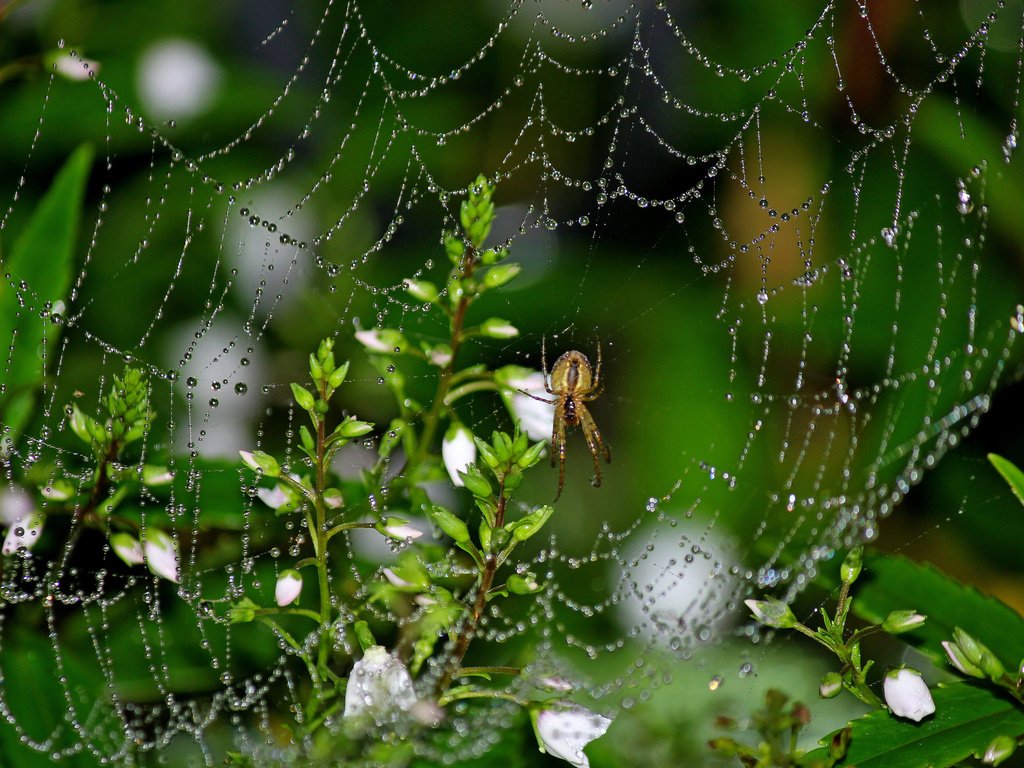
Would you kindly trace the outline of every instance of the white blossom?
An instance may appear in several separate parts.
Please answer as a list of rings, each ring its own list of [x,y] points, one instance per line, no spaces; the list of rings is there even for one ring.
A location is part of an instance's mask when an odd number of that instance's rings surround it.
[[[935,705],[929,690],[918,671],[905,667],[888,671],[884,677],[883,688],[886,703],[894,715],[918,722],[935,712]]]
[[[422,531],[408,524],[404,521],[399,522],[392,522],[384,525],[381,531],[390,537],[398,541],[404,541],[419,538],[424,535]]]
[[[142,543],[146,564],[153,573],[175,583],[179,583],[178,568],[178,557],[177,544],[171,536],[162,530],[155,528],[149,528],[143,533]]]
[[[275,590],[275,599],[278,606],[282,607],[290,604],[297,600],[301,593],[303,581],[299,572],[293,569],[288,569],[281,572],[276,583]]]
[[[540,750],[580,768],[589,768],[589,760],[583,750],[588,743],[602,736],[610,726],[612,721],[579,705],[572,705],[563,708],[541,710],[536,717],[536,729],[540,742]]]
[[[382,570],[383,574],[390,584],[396,587],[403,588],[415,586],[413,583],[399,576],[390,568],[383,568]]]
[[[21,487],[15,486],[0,489],[0,521],[5,526],[11,526],[29,518],[34,513],[34,503],[30,494]]]
[[[199,115],[208,110],[216,98],[222,78],[221,70],[206,49],[194,42],[184,39],[164,39],[155,43],[144,52],[140,60],[137,76],[137,86],[141,102],[149,116],[158,121],[172,119],[185,120]]]
[[[109,539],[110,544],[116,555],[129,566],[143,564],[145,560],[143,548],[140,542],[134,537],[128,533],[120,532],[111,535]]]
[[[405,666],[382,646],[372,646],[365,651],[363,657],[355,663],[349,678],[346,690],[344,716],[350,717],[368,714],[379,720],[394,718],[398,713],[410,710],[417,702],[411,677]]]
[[[460,487],[465,485],[459,474],[459,470],[465,472],[468,464],[475,462],[477,455],[477,450],[471,434],[467,428],[460,424],[453,424],[445,434],[442,444],[442,457],[446,468],[455,486]]]
[[[38,541],[43,525],[43,516],[37,512],[25,518],[19,519],[12,523],[9,528],[2,546],[2,555],[12,555],[20,549],[30,550]]]
[[[537,441],[550,439],[554,418],[555,406],[535,399],[522,392],[526,392],[547,399],[552,399],[545,389],[545,375],[539,372],[535,372],[526,376],[511,378],[506,382],[512,389],[508,396],[508,403],[514,417],[521,422],[521,427],[532,441]]]
[[[77,55],[73,56],[68,52],[59,54],[53,62],[54,71],[66,78],[73,81],[86,81],[99,70],[99,64],[96,60],[87,59]]]
[[[354,333],[356,339],[371,351],[382,352],[388,353],[393,351],[393,346],[390,346],[386,343],[378,329],[372,329],[368,330],[361,330]]]
[[[257,490],[257,497],[265,504],[269,507],[276,510],[282,507],[289,502],[289,495],[279,486],[276,485],[272,488],[259,487]]]

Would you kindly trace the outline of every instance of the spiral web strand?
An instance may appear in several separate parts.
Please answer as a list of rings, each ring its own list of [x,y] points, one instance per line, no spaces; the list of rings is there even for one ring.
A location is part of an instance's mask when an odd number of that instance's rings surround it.
[[[224,748],[286,761],[275,725],[282,712],[302,713],[301,677],[286,644],[255,662],[216,607],[265,588],[305,550],[299,526],[289,527],[284,547],[263,530],[267,513],[233,458],[239,449],[294,447],[299,420],[286,384],[301,374],[281,348],[306,314],[346,343],[352,328],[384,326],[435,339],[423,307],[406,296],[402,280],[438,273],[440,231],[455,227],[466,184],[479,172],[498,183],[499,230],[530,283],[495,300],[524,338],[486,350],[495,361],[539,367],[540,341],[589,350],[598,335],[613,382],[593,410],[606,434],[649,434],[632,455],[617,452],[603,491],[618,485],[627,509],[606,512],[591,494],[564,513],[583,522],[558,528],[519,565],[544,577],[545,589],[533,603],[488,612],[478,643],[537,643],[532,672],[512,692],[547,674],[580,681],[593,708],[612,714],[642,703],[686,660],[736,634],[764,639],[738,615],[739,600],[756,590],[794,598],[838,548],[877,537],[880,524],[927,471],[971,432],[1018,365],[1001,246],[1015,234],[1005,209],[1014,192],[1023,29],[1018,4],[907,3],[903,19],[863,1],[806,5],[801,19],[772,20],[773,10],[638,2],[521,2],[483,4],[477,19],[450,24],[444,8],[423,4],[422,33],[431,51],[396,49],[385,9],[337,0],[307,19],[292,11],[261,34],[252,62],[289,60],[284,73],[260,74],[260,110],[224,117],[235,133],[206,144],[147,114],[76,51],[63,50],[86,81],[70,83],[54,72],[36,95],[37,126],[25,140],[22,176],[7,188],[1,233],[28,217],[24,196],[48,146],[66,145],[63,104],[84,87],[95,95],[89,122],[102,124],[86,219],[87,242],[62,313],[30,285],[6,277],[23,313],[60,341],[40,363],[46,373],[32,430],[4,444],[4,482],[11,499],[34,470],[89,488],[88,457],[65,436],[68,402],[95,408],[126,361],[145,367],[152,381],[151,402],[168,424],[146,439],[142,455],[172,450],[173,490],[141,500],[141,524],[173,529],[181,553],[179,586],[119,564],[103,536],[47,524],[48,556],[23,551],[4,560],[1,635],[8,687],[19,679],[10,660],[26,652],[49,674],[68,714],[48,733],[34,732],[10,697],[0,693],[0,712],[19,740],[56,759],[86,753],[104,762],[134,766],[161,752],[205,765],[219,765]],[[494,725],[517,723],[514,705],[453,706],[450,737],[418,748],[447,762],[482,754],[494,745]],[[756,62],[707,35],[716,22],[744,39],[766,23],[792,26],[789,45]],[[366,600],[395,552],[377,551],[357,531],[344,541],[350,563],[378,561],[377,569],[340,565],[356,599]],[[714,418],[681,437],[660,432],[677,398],[713,405]],[[480,397],[464,405],[463,420],[482,431],[508,422],[500,401]],[[345,407],[381,409],[375,376],[363,373]],[[155,282],[141,316],[120,317],[118,297]],[[955,125],[960,141],[937,169],[935,124]],[[693,359],[700,370],[659,382],[662,355]],[[227,493],[241,512],[225,532],[209,512]],[[343,455],[341,472],[355,472],[375,456],[372,442]],[[639,470],[650,454],[670,472],[653,479]],[[371,602],[369,610],[400,627],[412,621]],[[18,627],[27,616],[47,627],[36,639]],[[100,378],[85,383],[62,372],[85,366]],[[610,271],[625,302],[600,287]],[[22,340],[12,336],[5,370]],[[579,442],[573,462],[590,464]]]

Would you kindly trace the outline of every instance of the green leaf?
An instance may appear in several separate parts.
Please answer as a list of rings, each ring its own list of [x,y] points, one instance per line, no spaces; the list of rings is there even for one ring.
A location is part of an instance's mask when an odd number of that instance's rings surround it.
[[[929,617],[925,624],[900,636],[938,659],[946,658],[940,641],[952,639],[954,627],[961,627],[990,649],[1008,669],[1016,669],[1018,661],[1024,657],[1024,619],[1003,603],[953,579],[927,564],[917,564],[903,557],[872,554],[866,558],[864,573],[859,581],[852,604],[855,614],[870,622],[881,623],[892,610],[913,608]]]
[[[1014,464],[1008,460],[996,454],[990,453],[988,459],[1009,485],[1014,494],[1021,503],[1024,504],[1024,473]]]
[[[48,307],[52,313],[58,302],[65,302],[71,285],[75,248],[85,187],[93,155],[92,147],[84,144],[74,152],[58,174],[11,250],[9,257],[0,263],[0,338],[10,340],[16,332],[18,341],[10,356],[0,369],[0,376],[6,384],[6,393],[0,401],[0,420],[11,430],[9,434],[13,440],[30,418],[36,391],[44,378],[43,351],[47,361],[60,334],[60,324],[51,316],[44,319],[41,315]]]
[[[989,688],[968,683],[955,683],[931,689],[937,713],[918,724],[892,717],[889,713],[879,710],[852,722],[852,736],[846,757],[836,765],[863,768],[923,768],[927,766],[941,767],[953,765],[976,753],[982,754],[994,738],[1004,735],[1015,738],[1024,733],[1024,712],[1012,699]],[[828,758],[828,748],[820,748],[806,755],[805,759]]]

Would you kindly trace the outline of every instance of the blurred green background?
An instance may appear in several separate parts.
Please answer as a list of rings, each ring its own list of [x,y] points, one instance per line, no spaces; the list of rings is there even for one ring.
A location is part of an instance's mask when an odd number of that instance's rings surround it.
[[[996,3],[892,1],[861,15],[856,4],[715,2],[632,6],[627,3],[418,1],[317,4],[29,1],[0,4],[0,236],[5,257],[60,167],[85,142],[95,150],[72,267],[76,290],[58,346],[60,367],[24,431],[54,453],[74,443],[58,429],[65,402],[96,399],[100,378],[120,371],[123,354],[179,376],[156,387],[163,417],[152,450],[198,454],[205,470],[201,497],[189,497],[210,527],[199,562],[213,585],[242,554],[234,528],[244,526],[238,477],[223,461],[257,438],[282,446],[289,423],[287,382],[302,378],[305,354],[324,335],[338,335],[338,357],[354,360],[345,406],[380,424],[394,415],[390,396],[350,335],[355,327],[398,326],[412,339],[442,340],[446,330],[401,292],[404,276],[443,280],[442,228],[453,224],[458,192],[478,174],[500,175],[495,241],[508,237],[524,276],[477,308],[515,323],[519,339],[475,345],[465,358],[538,367],[542,336],[551,354],[603,344],[606,393],[591,409],[615,456],[600,490],[589,487],[590,461],[579,435],[570,444],[567,488],[553,523],[563,555],[588,555],[603,532],[641,526],[616,552],[577,572],[556,564],[566,596],[595,604],[616,588],[620,566],[654,545],[654,572],[627,565],[628,578],[662,589],[679,580],[667,550],[696,547],[677,571],[699,582],[703,555],[764,587],[787,586],[831,563],[831,549],[857,536],[938,565],[1019,607],[1024,606],[1017,538],[1019,508],[983,458],[991,450],[1021,462],[1019,369],[1007,322],[1020,298],[1024,189],[1019,156],[1003,154],[1018,110],[1020,1],[1010,0],[986,35],[965,44]],[[595,659],[556,644],[554,652],[610,688],[618,716],[609,737],[588,749],[595,765],[713,765],[703,745],[719,712],[750,712],[771,684],[816,707],[809,735],[819,737],[857,711],[844,701],[813,703],[824,661],[786,639],[767,646],[733,636],[735,597],[701,585],[686,595],[714,638],[691,653],[668,648],[671,664],[628,635],[632,613],[616,605],[594,619],[563,610],[557,620],[583,644],[625,646]],[[3,651],[6,705],[19,726],[0,726],[0,754],[12,765],[47,765],[51,757],[19,747],[19,728],[37,740],[61,723],[70,704],[54,676],[71,676],[78,719],[105,684],[88,631],[102,618],[78,607],[58,614],[65,669],[59,671],[38,600],[6,605]],[[190,607],[171,598],[161,603],[163,673],[154,673],[133,615],[108,655],[127,660],[118,693],[127,703],[159,700],[157,678],[198,698],[220,687]],[[267,638],[225,639],[206,624],[213,646],[230,641],[238,680],[274,662],[276,650]],[[462,419],[482,433],[509,422],[497,398],[483,394],[461,404]],[[542,764],[526,728],[511,732],[499,751],[512,765]],[[411,393],[426,400],[435,386],[430,368],[405,365]],[[975,409],[996,389],[991,411],[963,443],[959,433]],[[537,471],[523,493],[547,501],[555,475]],[[27,450],[22,442],[4,473],[8,484],[19,481]],[[183,736],[164,753],[171,765],[194,752]],[[807,614],[824,596],[811,588],[797,605]],[[880,234],[896,217],[900,233],[891,249]],[[962,50],[966,58],[951,79],[939,75]],[[211,728],[208,738],[220,750],[231,729]],[[117,744],[119,723],[92,725]],[[698,637],[698,622],[689,619],[677,634]],[[77,738],[64,728],[51,752]],[[939,472],[924,471],[948,448]],[[184,380],[199,380],[191,402]]]

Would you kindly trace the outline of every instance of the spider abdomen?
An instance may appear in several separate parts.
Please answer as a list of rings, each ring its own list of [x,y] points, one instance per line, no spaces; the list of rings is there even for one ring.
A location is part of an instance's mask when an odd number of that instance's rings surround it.
[[[565,396],[564,413],[564,421],[567,427],[577,426],[579,422],[579,416],[577,412],[576,401],[572,396]]]

